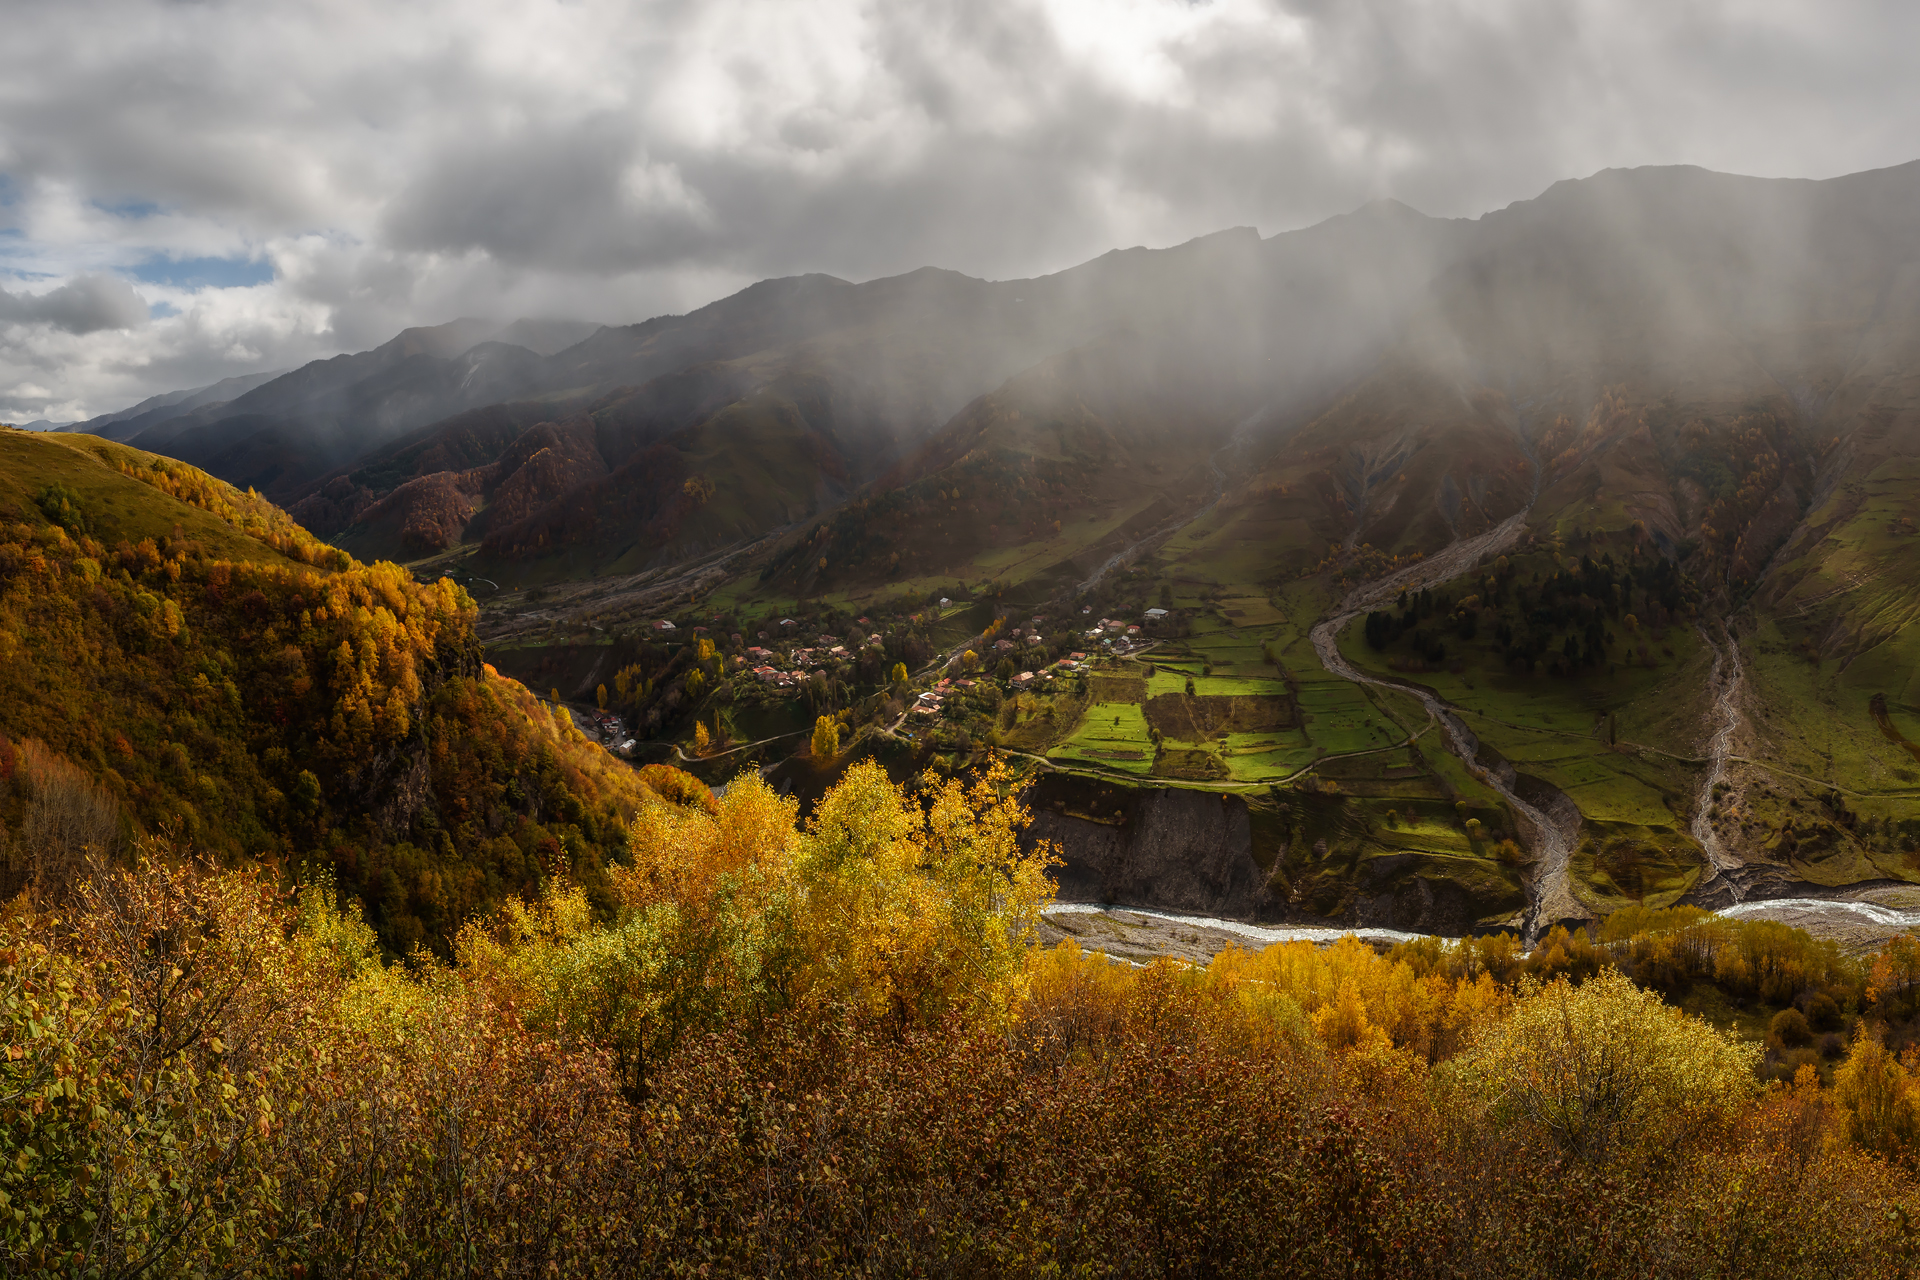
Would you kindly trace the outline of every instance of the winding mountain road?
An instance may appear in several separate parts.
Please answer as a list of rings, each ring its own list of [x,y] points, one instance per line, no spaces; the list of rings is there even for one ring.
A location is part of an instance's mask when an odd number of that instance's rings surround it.
[[[1483,534],[1456,541],[1434,555],[1354,589],[1310,631],[1310,639],[1326,671],[1352,682],[1397,689],[1417,697],[1443,729],[1447,746],[1474,774],[1499,794],[1533,831],[1534,863],[1528,886],[1530,901],[1524,931],[1529,944],[1554,922],[1590,916],[1572,893],[1568,870],[1579,813],[1546,812],[1518,796],[1511,767],[1491,771],[1477,761],[1478,739],[1443,700],[1423,687],[1375,678],[1354,668],[1338,650],[1338,634],[1354,618],[1395,598],[1400,591],[1430,589],[1471,571],[1483,555],[1500,553],[1516,543],[1525,530],[1530,506]]]

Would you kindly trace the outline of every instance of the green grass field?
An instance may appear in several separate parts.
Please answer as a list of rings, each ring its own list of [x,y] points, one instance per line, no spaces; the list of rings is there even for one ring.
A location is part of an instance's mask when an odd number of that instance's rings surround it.
[[[0,431],[0,504],[13,504],[26,511],[49,485],[58,484],[73,492],[94,536],[107,545],[180,535],[202,544],[211,555],[234,560],[279,564],[291,563],[272,548],[244,534],[211,512],[178,500],[118,470],[121,464],[155,465],[154,456],[89,435],[48,434]],[[239,502],[246,500],[224,482],[203,477],[201,482]],[[182,463],[161,463],[184,474],[200,475]]]
[[[1049,759],[1086,762],[1144,776],[1152,771],[1156,753],[1144,714],[1136,703],[1102,702],[1090,706],[1070,736],[1047,752]]]
[[[1317,748],[1329,755],[1378,749],[1399,741],[1405,736],[1394,722],[1382,714],[1358,686],[1336,677],[1300,681],[1298,700],[1306,733]]]

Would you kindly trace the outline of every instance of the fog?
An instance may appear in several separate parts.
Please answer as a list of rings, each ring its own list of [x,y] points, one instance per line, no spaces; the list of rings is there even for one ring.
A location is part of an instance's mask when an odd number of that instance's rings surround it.
[[[0,420],[81,419],[162,392],[378,345],[404,327],[468,316],[624,322],[690,309],[763,278],[819,271],[857,282],[933,265],[998,280],[1055,272],[1119,246],[1172,244],[1234,225],[1273,235],[1391,196],[1436,217],[1475,216],[1608,166],[1678,163],[1766,176],[1823,177],[1910,160],[1920,101],[1903,57],[1920,42],[1920,13],[1896,4],[1682,7],[1642,1],[1377,3],[991,0],[910,6],[519,2],[322,6],[83,0],[11,13],[0,67]]]

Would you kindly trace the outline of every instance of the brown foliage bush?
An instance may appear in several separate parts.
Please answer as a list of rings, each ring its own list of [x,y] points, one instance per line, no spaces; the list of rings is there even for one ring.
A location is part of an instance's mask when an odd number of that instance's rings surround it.
[[[805,827],[765,788],[731,787],[718,808],[661,805],[646,811],[616,924],[595,925],[577,892],[523,910],[520,925],[476,933],[461,965],[384,966],[371,932],[324,881],[285,896],[258,873],[219,873],[157,848],[132,871],[95,870],[70,916],[0,916],[0,1268],[90,1274],[819,1274],[1421,1276],[1903,1274],[1912,1244],[1895,1213],[1920,1187],[1875,1152],[1910,1129],[1911,1068],[1859,1048],[1837,1091],[1820,1090],[1812,1068],[1751,1100],[1752,1078],[1698,1112],[1694,1053],[1740,1056],[1711,1032],[1602,976],[1562,1015],[1563,995],[1499,985],[1493,971],[1518,961],[1495,941],[1390,960],[1357,943],[1226,954],[1205,970],[1164,962],[1136,971],[1075,950],[1009,953],[1004,927],[974,928],[976,864],[1021,818],[984,792],[947,791],[924,807],[864,775],[824,823]],[[1632,1160],[1570,1147],[1524,1109],[1499,1105],[1508,1057],[1472,1048],[1504,1040],[1556,1052],[1597,1034],[1639,1081]],[[657,1047],[645,1090],[623,1089],[617,1053],[634,1028]],[[952,992],[899,1017],[900,978]],[[619,990],[624,1021],[587,1016]]]

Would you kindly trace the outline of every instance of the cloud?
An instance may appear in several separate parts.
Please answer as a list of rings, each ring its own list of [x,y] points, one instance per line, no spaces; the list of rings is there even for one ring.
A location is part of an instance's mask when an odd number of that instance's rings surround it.
[[[1281,231],[1390,195],[1435,215],[1472,216],[1606,166],[1677,162],[1772,176],[1825,176],[1914,159],[1920,104],[1905,52],[1920,45],[1920,6],[1845,0],[1812,7],[1783,0],[1575,0],[1548,6],[1533,0],[936,0],[896,6],[861,0],[421,0],[413,5],[70,0],[10,13],[0,78],[0,280],[9,291],[0,343],[0,417],[98,413],[160,390],[375,345],[402,327],[466,314],[570,316],[618,323],[694,306],[763,276],[818,271],[862,279],[931,264],[998,278],[1055,270],[1121,245],[1171,243],[1233,224]],[[57,318],[14,319],[66,290]],[[126,328],[135,293],[152,318]]]
[[[47,326],[80,336],[105,330],[133,328],[148,321],[148,307],[123,279],[102,275],[82,275],[41,295],[24,294],[14,295],[0,288],[0,324]]]

